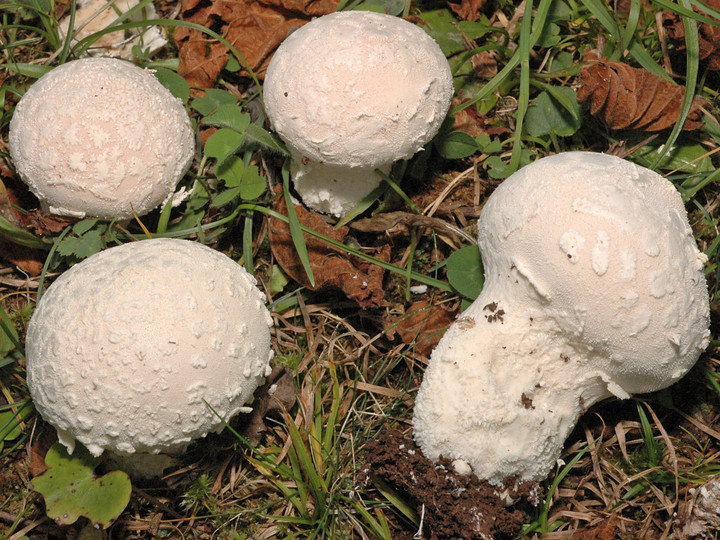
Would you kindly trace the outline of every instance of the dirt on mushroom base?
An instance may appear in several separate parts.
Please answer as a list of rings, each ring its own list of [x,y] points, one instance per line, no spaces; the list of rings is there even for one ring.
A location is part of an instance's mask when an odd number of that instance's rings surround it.
[[[541,486],[534,482],[524,482],[515,486],[512,479],[506,480],[506,491],[514,503],[508,506],[499,496],[497,488],[471,474],[463,475],[455,473],[451,462],[443,457],[437,464],[424,456],[411,437],[396,430],[387,429],[366,445],[364,456],[366,467],[362,474],[370,481],[377,477],[388,484],[404,499],[414,504],[418,515],[423,514],[422,529],[415,537],[432,540],[449,539],[512,539],[517,537],[527,517],[524,510],[539,505],[544,494]],[[394,538],[413,538],[413,533],[407,530],[406,537],[395,531]]]

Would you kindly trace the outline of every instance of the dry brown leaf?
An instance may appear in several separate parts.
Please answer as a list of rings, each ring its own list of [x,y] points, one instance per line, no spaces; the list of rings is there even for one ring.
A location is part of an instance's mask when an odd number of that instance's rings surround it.
[[[577,532],[573,537],[574,540],[614,540],[618,537],[620,520],[618,514],[612,514],[594,526],[588,526],[581,532]]]
[[[35,477],[45,472],[48,468],[45,462],[45,458],[48,451],[57,440],[56,430],[48,428],[43,430],[42,434],[33,441],[30,452],[29,471],[31,477]]]
[[[459,19],[476,22],[481,16],[481,11],[487,0],[461,0],[461,3],[454,3],[448,2],[448,5],[453,12],[457,15]]]
[[[388,338],[393,339],[396,333],[405,344],[414,344],[415,352],[421,355],[429,355],[437,345],[445,331],[455,319],[456,312],[452,312],[441,306],[431,305],[427,299],[414,303],[409,307],[404,315],[394,318],[386,327]]]
[[[470,105],[454,114],[454,119],[453,130],[458,130],[466,132],[473,137],[477,137],[480,133],[485,133],[486,125],[486,117],[479,113],[475,105]],[[461,97],[454,97],[450,108],[454,108],[466,101]]]
[[[36,276],[41,273],[46,254],[38,250],[29,248],[12,243],[0,241],[0,257],[14,265],[30,276]],[[19,228],[28,228],[25,216],[14,208],[13,204],[18,205],[17,198],[11,189],[6,188],[5,184],[0,179],[0,216]]]
[[[404,236],[410,235],[410,228],[416,228],[423,227],[432,230],[438,234],[448,237],[458,244],[461,240],[456,229],[448,223],[441,219],[418,214],[413,214],[400,211],[383,213],[367,218],[357,219],[350,224],[350,227],[361,232],[378,233],[386,233],[389,237]]]
[[[720,26],[710,24],[703,22],[698,23],[699,43],[699,58],[707,62],[707,68],[716,71],[720,71]],[[668,36],[675,44],[679,51],[685,51],[685,31],[681,16],[675,13],[664,11],[662,17],[662,24],[666,31]],[[706,4],[710,7],[716,10],[720,10],[720,0],[706,0]],[[702,13],[699,9],[695,8],[695,12]]]
[[[273,51],[283,41],[290,31],[307,23],[313,17],[329,13],[335,10],[339,0],[185,0],[181,14],[183,20],[199,24],[212,29],[228,41],[239,51],[258,77],[262,79]],[[174,34],[178,46],[180,63],[178,72],[192,85],[204,88],[211,88],[227,61],[228,49],[221,43],[194,29],[180,26]]]
[[[479,78],[486,79],[490,79],[498,74],[497,56],[496,52],[491,50],[492,51],[483,51],[474,55],[471,59],[471,64],[475,75]]]
[[[270,218],[269,223],[270,243],[273,255],[287,275],[310,290],[318,290],[326,288],[338,288],[364,308],[380,306],[384,297],[383,282],[384,270],[375,264],[371,264],[352,256],[308,234],[304,235],[311,267],[315,278],[315,286],[311,286],[293,242],[288,225],[280,220]],[[337,241],[343,241],[349,232],[347,227],[335,229],[330,226],[318,215],[299,206],[294,207],[301,224]],[[370,250],[369,254],[388,262],[390,254],[390,245]],[[279,197],[275,210],[284,215],[287,213],[283,198]]]
[[[282,412],[291,409],[295,403],[298,391],[294,376],[285,366],[275,366],[271,374],[267,379],[266,383],[255,392],[255,399],[252,404],[253,410],[249,417],[243,433],[254,447],[261,441],[262,433],[266,430],[265,417],[269,414],[276,411]]]
[[[580,77],[581,85],[577,93],[578,101],[589,103],[591,114],[598,115],[610,129],[629,129],[645,131],[658,131],[672,126],[679,117],[681,104],[685,91],[683,87],[668,81],[641,68],[633,68],[621,62],[609,62],[605,60],[598,60],[583,66]],[[703,126],[703,117],[701,108],[707,103],[701,98],[695,96],[683,130],[693,130]]]

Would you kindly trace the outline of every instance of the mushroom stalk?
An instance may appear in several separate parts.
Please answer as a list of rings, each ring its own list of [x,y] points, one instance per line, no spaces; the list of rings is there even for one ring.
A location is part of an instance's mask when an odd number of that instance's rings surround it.
[[[562,443],[572,430],[579,415],[596,402],[615,394],[619,398],[629,397],[625,391],[602,373],[589,367],[594,362],[585,350],[582,355],[562,339],[555,320],[538,309],[528,311],[517,299],[510,297],[501,288],[489,286],[449,329],[433,353],[432,360],[425,373],[415,409],[415,437],[426,455],[435,460],[442,456],[455,460],[458,471],[467,470],[461,462],[467,462],[477,476],[500,485],[505,477],[522,470],[523,477],[538,479],[543,478],[556,463]],[[516,272],[510,279],[523,279]],[[476,344],[469,348],[464,343]]]
[[[415,403],[414,426],[416,441],[430,459],[443,456],[496,485],[511,475],[524,480],[541,480],[550,472],[560,456],[564,441],[582,413],[597,401],[612,396],[625,399],[632,394],[660,390],[679,380],[693,365],[709,341],[709,300],[703,272],[706,256],[698,251],[680,195],[672,184],[654,172],[613,156],[583,152],[571,152],[542,159],[511,175],[488,199],[478,223],[478,242],[485,268],[486,284],[480,296],[450,328],[433,353]]]

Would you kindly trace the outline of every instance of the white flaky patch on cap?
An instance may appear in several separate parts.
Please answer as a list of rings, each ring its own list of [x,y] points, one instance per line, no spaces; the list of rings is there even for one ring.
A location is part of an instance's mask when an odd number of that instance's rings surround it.
[[[256,388],[265,380],[272,356],[270,332],[272,321],[254,278],[232,259],[201,244],[183,240],[155,239],[126,244],[94,255],[62,274],[43,295],[29,324],[26,343],[28,384],[34,402],[42,417],[57,429],[62,443],[71,450],[78,439],[96,456],[107,450],[122,453],[173,453],[181,450],[192,440],[223,428],[223,420],[247,409]]]
[[[149,72],[122,60],[107,58],[87,58],[66,63],[54,69],[36,81],[18,103],[10,124],[9,147],[12,160],[19,174],[48,211],[55,214],[81,217],[88,216],[108,219],[132,217],[133,210],[139,215],[145,214],[167,199],[191,164],[194,154],[194,135],[189,118],[180,100],[176,98]]]
[[[671,183],[652,171],[613,156],[586,152],[568,152],[539,160],[506,179],[489,197],[478,222],[479,242],[487,281],[481,295],[445,335],[433,353],[416,401],[414,434],[423,452],[434,460],[440,456],[469,463],[476,475],[498,485],[511,474],[525,480],[542,480],[555,466],[565,440],[581,414],[596,401],[612,396],[627,398],[630,394],[657,391],[674,383],[692,367],[709,342],[709,298],[703,270],[706,257],[699,252],[680,195]]]
[[[447,61],[437,43],[421,28],[397,17],[366,11],[348,11],[322,16],[293,32],[276,51],[268,67],[264,85],[265,106],[272,126],[291,149],[297,163],[315,162],[312,175],[331,176],[330,182],[343,183],[342,168],[369,170],[368,182],[376,186],[380,179],[371,173],[376,168],[385,168],[395,161],[409,158],[427,144],[438,131],[448,111],[453,93],[452,75]],[[312,181],[307,188],[297,187],[302,197],[313,199],[312,191],[320,186]],[[356,183],[362,175],[352,171],[348,183]],[[338,197],[342,197],[342,186],[337,188]]]

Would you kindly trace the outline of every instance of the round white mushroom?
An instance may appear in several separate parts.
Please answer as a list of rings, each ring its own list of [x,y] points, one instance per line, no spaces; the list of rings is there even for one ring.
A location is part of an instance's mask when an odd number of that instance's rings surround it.
[[[273,323],[254,278],[232,259],[199,243],[173,239],[153,239],[117,246],[89,257],[60,276],[43,295],[30,322],[26,339],[27,381],[34,403],[43,418],[57,429],[60,441],[72,452],[76,440],[82,442],[95,457],[107,450],[123,455],[172,454],[182,451],[191,440],[222,429],[224,422],[239,412],[248,412],[253,393],[269,373],[272,354],[269,328]]]
[[[10,124],[9,147],[11,157],[19,175],[39,199],[44,209],[54,214],[80,217],[89,216],[106,219],[123,218],[146,214],[168,198],[191,164],[194,154],[194,133],[188,116],[180,100],[174,97],[151,73],[125,61],[108,58],[87,58],[69,62],[50,71],[35,82],[18,103]]]
[[[393,162],[411,157],[430,141],[438,131],[448,111],[453,92],[452,75],[447,61],[437,43],[419,27],[397,17],[366,11],[346,11],[322,16],[293,32],[276,51],[268,67],[264,85],[264,96],[267,113],[273,127],[291,150],[293,157],[293,182],[304,203],[310,208],[339,216],[347,212],[381,183],[375,168],[388,172]]]
[[[497,485],[510,476],[539,481],[547,476],[558,460],[564,442],[583,411],[603,398],[660,390],[677,381],[693,366],[709,340],[709,299],[702,267],[707,257],[698,250],[681,198],[671,183],[650,170],[612,156],[585,152],[571,152],[541,159],[507,178],[488,199],[478,224],[480,249],[487,279],[479,297],[448,330],[433,353],[417,397],[414,416],[415,439],[430,459],[443,457],[467,462],[477,476]]]

